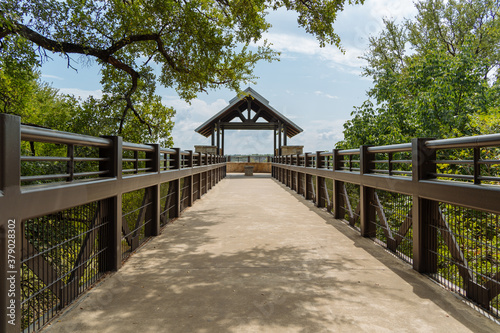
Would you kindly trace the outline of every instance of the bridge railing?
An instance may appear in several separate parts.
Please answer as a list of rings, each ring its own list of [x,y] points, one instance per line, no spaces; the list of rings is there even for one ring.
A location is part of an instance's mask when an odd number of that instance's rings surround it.
[[[267,163],[271,162],[272,155],[228,155],[226,156],[227,162],[240,163]]]
[[[93,137],[21,125],[19,117],[0,113],[0,332],[33,332],[39,329],[108,271],[118,270],[126,258],[146,240],[160,233],[161,228],[213,187],[226,175],[225,157],[164,148],[157,144],[140,144],[123,142],[121,137]]]
[[[500,299],[500,135],[496,134],[443,140],[415,139],[410,143],[382,146],[362,146],[358,149],[340,150],[274,157],[272,173],[275,178],[320,207],[327,209],[338,219],[342,219],[359,231],[361,236],[370,237],[402,259],[412,264],[416,271],[427,274],[450,289],[471,300],[494,316],[499,317]]]

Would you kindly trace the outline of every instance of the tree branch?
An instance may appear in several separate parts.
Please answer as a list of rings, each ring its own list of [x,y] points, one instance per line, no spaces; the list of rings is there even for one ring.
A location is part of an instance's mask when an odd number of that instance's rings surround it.
[[[151,125],[141,117],[133,105],[131,97],[137,89],[140,75],[134,68],[113,56],[113,54],[130,44],[143,41],[155,41],[159,46],[161,45],[162,54],[173,69],[181,70],[174,65],[176,64],[164,48],[159,34],[151,34],[135,35],[124,38],[114,43],[108,49],[101,49],[93,47],[87,47],[79,44],[55,41],[44,36],[24,25],[19,23],[15,23],[14,28],[10,31],[6,29],[0,30],[0,35],[17,34],[31,41],[40,47],[47,50],[64,54],[69,58],[68,53],[80,54],[95,57],[108,64],[130,75],[131,79],[131,86],[124,96],[126,102],[126,106],[123,111],[119,129],[119,133],[122,133],[123,125],[128,110],[132,110],[141,123],[147,125],[151,135]]]

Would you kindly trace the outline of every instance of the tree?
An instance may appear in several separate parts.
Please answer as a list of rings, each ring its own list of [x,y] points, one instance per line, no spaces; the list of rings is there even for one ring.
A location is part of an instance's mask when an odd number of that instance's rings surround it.
[[[298,12],[298,24],[317,37],[320,45],[333,44],[340,46],[340,41],[333,28],[337,12],[343,10],[344,3],[359,4],[365,0],[297,0],[264,1],[260,0],[200,0],[188,1],[166,0],[119,0],[105,1],[83,0],[49,1],[34,0],[5,0],[0,3],[0,41],[4,47],[16,49],[16,41],[21,40],[32,44],[25,54],[33,64],[46,60],[53,51],[68,59],[68,66],[72,66],[72,55],[79,55],[101,66],[103,91],[105,96],[101,102],[107,109],[120,114],[119,133],[123,132],[132,112],[135,121],[147,126],[150,135],[161,125],[154,120],[155,113],[147,112],[161,105],[158,97],[154,94],[157,80],[166,87],[175,87],[180,96],[186,100],[192,100],[198,93],[210,88],[224,86],[238,90],[239,84],[253,79],[252,70],[257,61],[264,60],[271,61],[276,59],[277,55],[266,41],[254,51],[250,51],[251,44],[259,41],[271,25],[264,19],[268,11],[283,7]]]
[[[351,148],[363,144],[375,144],[380,145],[401,142],[408,142],[414,137],[429,137],[444,138],[481,133],[481,127],[471,120],[479,115],[485,115],[499,107],[500,29],[499,11],[500,1],[486,0],[427,0],[416,4],[418,13],[414,20],[408,20],[400,25],[386,19],[384,31],[379,36],[370,38],[370,46],[365,58],[367,65],[364,69],[364,75],[373,77],[374,85],[368,92],[369,100],[352,113],[353,119],[345,123],[345,140],[338,146]]]

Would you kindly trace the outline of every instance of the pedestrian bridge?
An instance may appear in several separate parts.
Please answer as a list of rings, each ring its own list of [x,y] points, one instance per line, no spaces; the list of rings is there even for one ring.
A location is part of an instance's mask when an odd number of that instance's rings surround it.
[[[423,331],[490,332],[499,331],[500,285],[500,172],[500,134],[444,140],[414,139],[412,143],[272,157],[272,174],[228,174],[225,157],[122,141],[121,137],[93,137],[21,125],[19,117],[0,113],[0,253],[0,332],[173,332],[240,332]]]
[[[86,295],[80,299],[51,325],[47,332],[233,332],[365,332],[391,331],[422,332],[491,332],[499,329],[497,325],[427,278],[416,272],[369,239],[359,237],[359,233],[306,200],[267,175],[244,176],[240,174],[229,174],[217,186],[173,223],[167,226],[160,236],[150,241],[128,260],[120,271],[107,277]]]

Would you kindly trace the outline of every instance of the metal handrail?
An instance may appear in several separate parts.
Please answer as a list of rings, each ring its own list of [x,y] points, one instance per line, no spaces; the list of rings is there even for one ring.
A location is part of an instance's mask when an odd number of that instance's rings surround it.
[[[371,153],[387,153],[402,152],[411,151],[412,149],[412,144],[410,143],[404,143],[402,144],[397,144],[381,146],[375,146],[369,147],[368,146],[367,151]]]
[[[49,129],[41,128],[25,125],[21,125],[21,139],[24,141],[32,141],[50,143],[88,146],[101,147],[107,147],[111,145],[111,139],[106,138],[102,138],[60,131],[57,131]]]
[[[462,148],[487,147],[496,146],[500,146],[500,134],[489,134],[487,135],[483,135],[463,137],[457,138],[445,139],[433,140],[429,140],[425,142],[426,147],[434,149]]]
[[[127,142],[123,142],[122,146],[124,150],[139,151],[143,151],[152,152],[154,151],[154,147],[150,145],[133,143]]]

